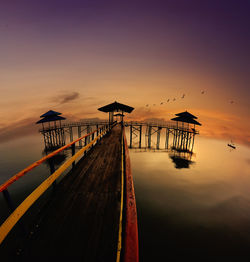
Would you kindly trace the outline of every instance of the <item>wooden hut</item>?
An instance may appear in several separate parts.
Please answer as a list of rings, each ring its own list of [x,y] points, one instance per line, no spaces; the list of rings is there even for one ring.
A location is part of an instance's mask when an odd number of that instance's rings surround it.
[[[197,125],[201,126],[201,122],[200,124],[197,120],[194,120],[198,118],[197,117],[186,111],[184,112],[182,112],[174,115],[178,116],[177,117],[170,119],[177,122],[177,126],[178,126],[178,122],[182,122],[183,127],[184,125],[184,123],[188,123],[188,128],[189,126],[189,124],[194,124],[194,131],[195,129],[195,125]]]
[[[134,108],[124,104],[122,104],[116,101],[112,103],[107,105],[100,108],[98,108],[98,110],[106,113],[109,113],[109,124],[112,124],[114,121],[114,114],[115,112],[120,113],[119,115],[121,118],[121,122],[123,122],[124,114],[125,113],[131,113],[134,109]],[[115,115],[118,116],[118,114]]]

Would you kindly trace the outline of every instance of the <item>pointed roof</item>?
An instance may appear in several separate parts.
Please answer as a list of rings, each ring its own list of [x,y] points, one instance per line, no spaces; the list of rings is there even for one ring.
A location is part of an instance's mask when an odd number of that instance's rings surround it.
[[[188,117],[195,119],[196,119],[198,118],[187,111],[184,112],[180,112],[182,113],[174,114],[177,116],[186,117],[190,118]]]
[[[188,123],[198,125],[202,126],[201,125],[198,121],[197,121],[190,117],[179,116],[179,117],[172,118],[171,120],[176,121]]]
[[[52,110],[49,110],[49,111],[40,116],[41,119],[43,117],[47,117],[59,115],[63,114]]]
[[[65,120],[66,118],[56,115],[51,115],[53,116],[48,116],[43,118],[36,122],[36,124],[48,122],[60,120]]]
[[[119,103],[115,101],[115,102],[112,103],[97,109],[100,111],[105,112],[107,112],[105,113],[110,112],[119,111],[120,110],[124,112],[131,113],[134,109],[134,108],[124,104]]]

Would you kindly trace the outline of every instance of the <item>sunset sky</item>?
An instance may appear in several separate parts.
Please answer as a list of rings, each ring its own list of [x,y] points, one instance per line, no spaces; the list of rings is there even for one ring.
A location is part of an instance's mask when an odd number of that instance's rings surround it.
[[[99,117],[108,118],[105,114],[97,111],[97,108],[117,100],[135,108],[129,119],[139,120],[157,118],[168,120],[181,111],[187,110],[197,116],[202,125],[200,129],[202,135],[233,140],[250,146],[250,87],[250,1],[213,0],[207,1],[168,0],[160,1],[135,0],[131,1],[87,0],[2,0],[0,4],[0,137],[0,142],[5,141],[18,132],[23,135],[32,133],[39,128],[33,124],[38,120],[40,115],[51,109],[60,112],[70,120]]]

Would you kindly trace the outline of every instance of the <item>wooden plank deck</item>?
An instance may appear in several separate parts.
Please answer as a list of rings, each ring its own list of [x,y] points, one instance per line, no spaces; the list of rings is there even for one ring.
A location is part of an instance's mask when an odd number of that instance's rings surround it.
[[[122,130],[121,125],[116,125],[108,135],[107,135],[89,152],[87,157],[78,162],[74,170],[61,181],[57,188],[54,196],[41,214],[31,237],[27,238],[21,245],[19,251],[11,249],[7,239],[5,246],[8,245],[9,257],[18,261],[63,261],[70,258],[74,261],[116,261],[117,244],[119,224],[121,185],[121,149]]]

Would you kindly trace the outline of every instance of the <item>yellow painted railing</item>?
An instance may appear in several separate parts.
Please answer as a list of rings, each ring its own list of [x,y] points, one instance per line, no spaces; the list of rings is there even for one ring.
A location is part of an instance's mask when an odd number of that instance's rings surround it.
[[[5,238],[11,230],[19,220],[32,205],[52,184],[71,164],[78,158],[89,148],[111,128],[107,126],[104,130],[100,128],[102,130],[100,134],[87,145],[85,146],[63,164],[43,182],[16,208],[4,222],[0,227],[0,245]],[[80,140],[97,132],[100,129],[98,129],[72,142],[67,145],[62,147],[43,158],[37,161],[23,170],[21,171],[10,179],[0,187],[0,192],[6,190],[8,186],[25,174],[48,159],[52,157],[58,153],[74,144]]]
[[[121,146],[121,195],[120,210],[119,225],[118,236],[117,253],[116,262],[120,262],[122,246],[122,235],[123,217],[123,211],[124,193],[124,137],[123,139],[124,133],[124,129],[122,129]]]

